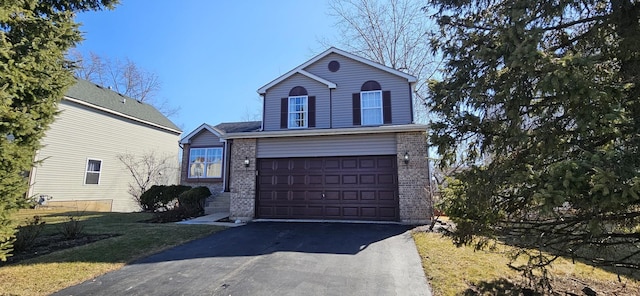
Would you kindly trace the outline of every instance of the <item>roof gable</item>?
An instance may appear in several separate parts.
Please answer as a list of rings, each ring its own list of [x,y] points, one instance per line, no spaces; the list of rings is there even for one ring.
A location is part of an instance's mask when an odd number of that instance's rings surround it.
[[[417,78],[413,76],[372,61],[333,47],[331,47],[313,58],[279,77],[260,88],[257,92],[262,95],[270,88],[297,73],[301,74],[324,84],[328,86],[328,88],[336,88],[336,84],[334,83],[312,74],[304,70],[304,69],[326,56],[333,53],[338,54],[362,63],[403,78],[407,79],[408,82],[413,83],[417,81]]]
[[[203,124],[181,139],[180,142],[182,144],[186,144],[190,143],[191,138],[192,138],[200,133],[201,131],[206,130],[212,133],[218,137],[220,138],[223,133],[220,131],[209,125],[210,124],[203,123]]]
[[[64,99],[113,114],[119,116],[164,129],[178,134],[182,131],[176,125],[153,106],[121,94],[88,81],[80,79],[76,79],[76,83],[69,88],[66,93]]]
[[[180,144],[186,144],[190,143],[191,139],[197,135],[204,130],[206,130],[212,133],[219,138],[223,138],[227,133],[236,133],[255,132],[260,131],[262,125],[262,121],[248,121],[246,122],[231,122],[221,123],[215,126],[212,126],[206,123],[204,123],[187,135],[180,140]]]

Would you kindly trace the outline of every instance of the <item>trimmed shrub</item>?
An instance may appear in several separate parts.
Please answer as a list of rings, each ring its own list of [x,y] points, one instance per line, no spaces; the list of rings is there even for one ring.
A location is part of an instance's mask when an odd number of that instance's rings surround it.
[[[143,211],[150,212],[155,212],[161,209],[168,210],[170,204],[180,196],[184,192],[192,188],[190,186],[180,185],[154,185],[146,191],[140,196],[140,205]]]
[[[212,195],[208,187],[200,186],[191,189],[180,194],[178,198],[178,202],[179,208],[181,208],[187,216],[186,218],[200,216],[204,214],[205,199]]]

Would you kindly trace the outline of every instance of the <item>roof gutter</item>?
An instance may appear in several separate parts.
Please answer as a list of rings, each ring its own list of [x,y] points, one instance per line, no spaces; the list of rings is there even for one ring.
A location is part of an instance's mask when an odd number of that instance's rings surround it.
[[[399,125],[377,126],[368,127],[319,129],[293,130],[264,131],[254,132],[229,133],[221,135],[225,139],[237,139],[260,138],[296,137],[315,136],[342,135],[372,134],[385,133],[410,132],[426,132],[429,127],[428,125],[418,124],[407,124],[405,125]]]

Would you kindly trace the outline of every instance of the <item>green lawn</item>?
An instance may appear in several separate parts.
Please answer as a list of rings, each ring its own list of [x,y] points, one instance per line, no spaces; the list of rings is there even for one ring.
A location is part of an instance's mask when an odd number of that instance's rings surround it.
[[[119,269],[127,263],[132,261],[191,240],[203,237],[223,229],[222,227],[203,225],[180,225],[173,223],[160,224],[139,222],[151,218],[151,214],[141,213],[108,213],[86,212],[69,212],[49,210],[22,210],[16,214],[15,220],[21,222],[38,214],[47,223],[42,235],[54,234],[60,230],[60,223],[68,221],[71,215],[82,221],[85,234],[117,234],[117,236],[74,248],[59,251],[0,267],[0,295],[45,295],[76,284],[113,270]]]

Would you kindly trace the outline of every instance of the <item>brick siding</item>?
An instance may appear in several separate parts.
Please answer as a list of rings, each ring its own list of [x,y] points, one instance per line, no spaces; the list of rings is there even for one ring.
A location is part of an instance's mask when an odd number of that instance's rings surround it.
[[[231,177],[230,190],[231,194],[230,201],[230,219],[246,221],[254,218],[255,214],[256,174],[256,139],[235,139],[232,144],[230,160],[231,162],[230,167]],[[249,159],[249,166],[245,167],[244,163],[245,159]]]
[[[399,192],[400,220],[405,223],[416,224],[429,223],[433,215],[433,207],[429,184],[429,167],[427,150],[426,135],[424,132],[406,132],[396,134],[397,146],[397,160]],[[408,164],[404,164],[404,154],[408,152],[409,160]]]

